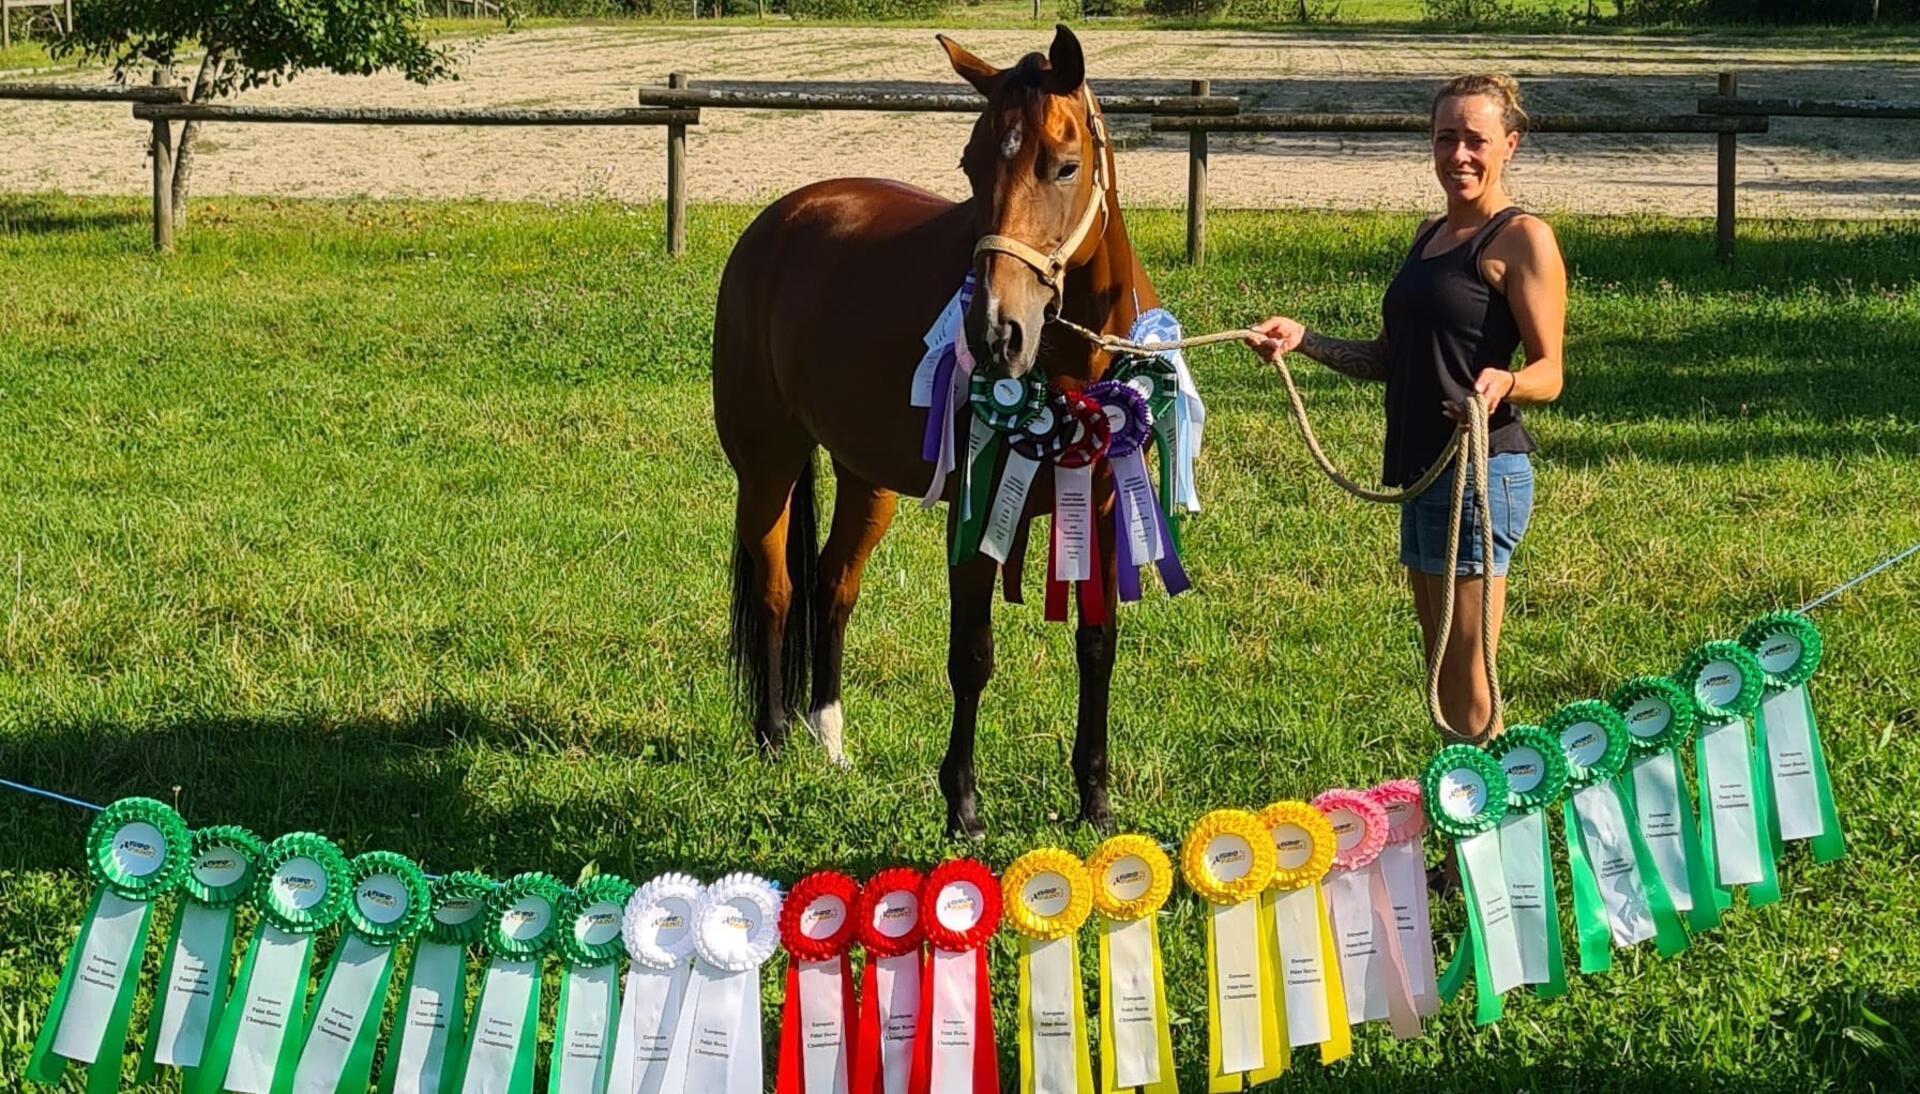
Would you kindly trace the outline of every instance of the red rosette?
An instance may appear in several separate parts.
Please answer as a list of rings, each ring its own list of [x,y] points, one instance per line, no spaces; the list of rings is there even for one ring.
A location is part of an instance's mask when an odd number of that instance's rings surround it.
[[[921,891],[922,925],[927,939],[934,947],[951,952],[963,952],[983,947],[997,930],[1001,915],[1001,901],[998,881],[984,864],[971,859],[956,859],[940,864],[930,872]],[[970,911],[975,918],[970,925],[962,927],[950,926],[948,920],[958,920]],[[963,902],[972,902],[971,909],[963,907]]]
[[[914,894],[917,900],[923,890],[926,877],[917,870],[906,867],[882,869],[872,876],[861,889],[855,917],[859,943],[870,958],[898,956],[914,952],[920,948],[925,937],[924,919],[917,910],[911,928],[897,936],[887,934],[878,927],[879,903],[890,894],[904,891]]]
[[[788,963],[782,1012],[780,1050],[775,1086],[776,1094],[806,1094],[803,1054],[803,1031],[836,1020],[850,1067],[858,1052],[856,1000],[848,952],[857,934],[857,907],[860,902],[860,887],[849,875],[825,869],[803,877],[784,898],[779,921],[779,938],[792,958]],[[821,1014],[818,1000],[809,1009],[802,996],[801,964],[837,962],[841,991],[838,1013]],[[819,932],[828,922],[832,924],[825,934]],[[825,900],[826,906],[817,910],[813,907]]]
[[[795,959],[803,961],[826,961],[845,954],[856,938],[858,922],[856,908],[860,901],[860,888],[853,878],[837,871],[823,870],[803,877],[784,898],[779,924],[782,945]],[[839,899],[838,924],[825,935],[810,934],[805,920],[813,904],[825,896]]]
[[[1060,394],[1063,402],[1061,409],[1066,416],[1067,444],[1054,459],[1057,464],[1064,467],[1075,468],[1089,466],[1106,453],[1110,442],[1110,427],[1101,404],[1081,391],[1062,390]]]

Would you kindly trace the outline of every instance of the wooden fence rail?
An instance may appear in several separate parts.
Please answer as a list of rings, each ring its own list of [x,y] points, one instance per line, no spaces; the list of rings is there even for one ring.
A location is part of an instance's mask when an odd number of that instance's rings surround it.
[[[261,106],[203,103],[174,103],[166,104],[136,104],[132,110],[137,119],[154,121],[429,126],[655,126],[696,124],[699,119],[699,111],[625,108],[575,109],[428,108]]]
[[[787,90],[776,87],[754,88],[737,84],[729,86],[672,88],[643,88],[637,97],[640,105],[662,107],[737,108],[786,110],[914,112],[978,114],[984,101],[976,94],[848,90]],[[1231,114],[1239,109],[1238,99],[1223,96],[1130,95],[1101,95],[1100,108],[1108,114],[1203,114],[1216,115]]]
[[[1734,95],[1717,95],[1700,98],[1697,102],[1698,112],[1710,115],[1758,117],[1803,117],[1901,120],[1920,119],[1920,103],[1873,100],[1836,100],[1828,101],[1793,98],[1745,98]]]
[[[185,102],[189,89],[182,85],[162,85],[76,84],[33,81],[0,82],[0,100],[18,100],[153,103],[178,103]]]

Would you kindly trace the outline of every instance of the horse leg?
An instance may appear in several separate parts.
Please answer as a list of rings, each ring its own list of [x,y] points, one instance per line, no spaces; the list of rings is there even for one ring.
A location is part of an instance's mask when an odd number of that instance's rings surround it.
[[[1078,709],[1072,764],[1080,800],[1080,818],[1104,835],[1112,833],[1115,827],[1107,795],[1109,776],[1108,743],[1110,688],[1116,653],[1118,612],[1116,546],[1110,534],[1100,537],[1100,554],[1094,563],[1102,569],[1107,622],[1096,627],[1082,623],[1075,631],[1075,648],[1079,677]],[[1095,522],[1104,529],[1111,526],[1103,517]],[[1104,503],[1098,511],[1107,512]]]
[[[994,559],[979,555],[949,571],[950,619],[948,674],[954,697],[954,711],[948,749],[940,769],[940,784],[948,806],[948,833],[983,839],[987,828],[977,818],[973,754],[980,696],[993,673],[993,649],[991,612],[996,570]]]
[[[809,618],[790,618],[795,582],[794,561],[810,577],[813,468],[810,442],[739,473],[739,491],[736,506],[736,549],[733,569],[732,652],[737,671],[754,709],[754,739],[765,752],[777,751],[788,737],[788,694],[795,671],[807,668]]]
[[[857,477],[848,467],[835,463],[836,493],[831,529],[822,552],[819,585],[816,592],[819,629],[813,662],[812,706],[806,720],[809,727],[825,749],[830,761],[843,768],[849,765],[844,750],[844,718],[841,699],[843,653],[846,627],[858,598],[864,567],[871,553],[890,526],[896,513],[896,494]]]

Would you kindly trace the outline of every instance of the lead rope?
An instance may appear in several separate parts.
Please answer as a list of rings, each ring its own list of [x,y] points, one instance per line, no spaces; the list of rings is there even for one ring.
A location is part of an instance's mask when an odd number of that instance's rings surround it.
[[[1493,537],[1488,498],[1488,415],[1484,399],[1476,392],[1468,400],[1468,420],[1460,425],[1439,458],[1411,485],[1397,491],[1361,486],[1337,469],[1323,450],[1311,426],[1302,398],[1283,356],[1273,362],[1285,388],[1293,418],[1315,464],[1333,483],[1360,500],[1401,505],[1424,493],[1450,465],[1455,469],[1449,517],[1448,543],[1458,543],[1469,471],[1473,477],[1483,560],[1489,567],[1493,556]],[[1447,721],[1440,703],[1439,687],[1442,659],[1449,640],[1456,599],[1457,571],[1450,565],[1443,576],[1441,616],[1429,657],[1428,713],[1432,722],[1445,738],[1468,742],[1484,741],[1502,721],[1503,702],[1495,657],[1491,574],[1483,574],[1481,601],[1481,646],[1490,700],[1489,719],[1477,734],[1462,734]],[[1171,341],[1142,343],[1091,330],[1060,315],[1053,319],[1109,353],[1123,352],[1149,355],[1228,342],[1243,342],[1263,337],[1250,329],[1228,330]]]

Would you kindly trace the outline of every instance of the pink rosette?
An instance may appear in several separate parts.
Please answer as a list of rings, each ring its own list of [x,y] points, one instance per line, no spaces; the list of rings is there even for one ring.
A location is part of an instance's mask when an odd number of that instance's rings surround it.
[[[1367,866],[1376,859],[1386,845],[1390,825],[1385,810],[1366,793],[1347,789],[1331,789],[1316,797],[1311,804],[1328,818],[1335,830],[1336,844],[1334,869],[1353,870]],[[1352,829],[1356,823],[1361,829],[1358,841],[1352,842]],[[1338,816],[1344,812],[1350,817]]]
[[[1422,792],[1418,781],[1410,779],[1401,779],[1383,783],[1367,792],[1367,796],[1388,815],[1387,844],[1396,845],[1420,840],[1426,829]],[[1406,819],[1396,822],[1393,816],[1397,813]]]

